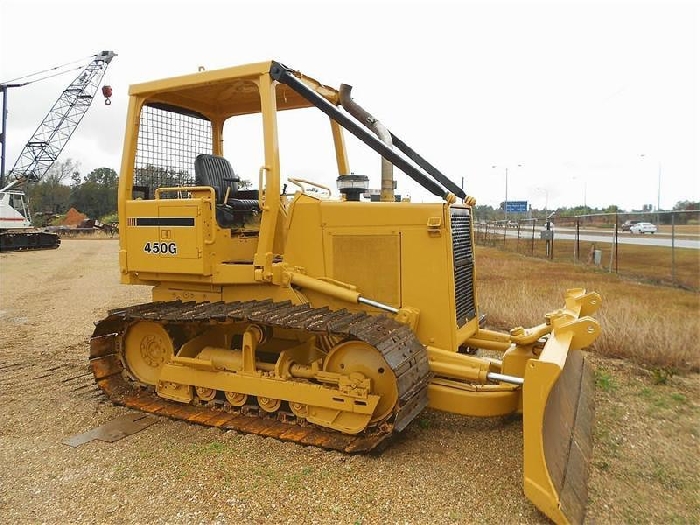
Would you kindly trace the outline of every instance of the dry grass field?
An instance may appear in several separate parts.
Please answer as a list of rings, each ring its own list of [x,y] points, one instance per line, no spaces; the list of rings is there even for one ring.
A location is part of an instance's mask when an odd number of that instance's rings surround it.
[[[591,348],[593,362],[596,368],[596,422],[594,432],[594,453],[587,521],[599,523],[697,523],[700,513],[700,375],[700,294],[680,289],[653,285],[579,265],[527,257],[493,248],[476,247],[478,301],[489,326],[504,329],[520,324],[532,325],[542,322],[541,313],[560,307],[562,290],[573,287],[582,287],[600,292],[604,304],[596,316],[602,327],[602,334]]]
[[[353,456],[164,419],[139,433],[114,443],[91,442],[73,450],[61,441],[129,412],[110,404],[95,386],[86,362],[92,325],[110,309],[150,300],[148,288],[119,285],[116,240],[65,240],[57,251],[0,255],[0,464],[0,521],[4,523],[167,523],[180,524],[377,523],[547,523],[522,494],[522,426],[517,418],[475,419],[426,410],[381,454]],[[601,292],[605,301],[598,316],[604,331],[589,355],[596,372],[596,416],[587,523],[696,523],[700,514],[700,377],[698,371],[698,295],[675,289],[661,288],[566,264],[532,259],[491,249],[477,249],[478,297],[491,327],[539,324],[543,313],[562,306],[564,289],[581,286]]]
[[[612,243],[595,243],[588,241],[581,241],[578,248],[580,253],[577,263],[602,272],[614,273],[654,284],[671,285],[700,292],[700,250],[685,248],[676,248],[672,251],[670,247],[636,245],[619,243],[616,254]],[[528,237],[519,239],[509,238],[504,242],[502,237],[492,237],[493,246],[524,255],[566,263],[575,262],[575,244],[573,240],[565,240],[555,239],[551,259],[547,255],[545,242],[538,238],[532,241],[527,231]],[[592,247],[601,252],[601,265],[596,269],[588,258]]]
[[[490,323],[504,329],[521,323],[536,324],[541,322],[541,313],[561,306],[563,291],[568,288],[582,287],[599,292],[603,297],[603,306],[596,316],[601,322],[603,333],[591,348],[596,355],[624,358],[649,367],[673,370],[700,371],[700,294],[680,289],[654,285],[582,266],[569,263],[531,258],[495,249],[477,247],[477,291],[481,312],[487,314]]]
[[[669,234],[673,233],[680,236],[696,236],[700,235],[700,224],[684,224],[680,225],[658,225],[658,232],[660,233]]]

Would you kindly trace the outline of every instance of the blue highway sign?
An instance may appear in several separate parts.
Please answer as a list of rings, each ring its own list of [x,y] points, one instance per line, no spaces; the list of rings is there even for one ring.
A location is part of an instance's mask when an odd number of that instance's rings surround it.
[[[506,201],[506,212],[526,212],[528,203],[527,201]]]

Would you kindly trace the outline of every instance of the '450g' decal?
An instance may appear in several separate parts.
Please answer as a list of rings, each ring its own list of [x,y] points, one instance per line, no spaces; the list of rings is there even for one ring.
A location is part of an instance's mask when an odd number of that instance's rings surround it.
[[[170,254],[174,255],[177,254],[177,246],[175,242],[147,242],[144,246],[143,251],[147,253],[154,254]]]

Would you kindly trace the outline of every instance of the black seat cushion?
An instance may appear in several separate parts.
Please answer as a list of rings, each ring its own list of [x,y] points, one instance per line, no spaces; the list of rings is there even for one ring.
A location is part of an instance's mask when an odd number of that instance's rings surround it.
[[[229,198],[233,197],[238,188],[239,177],[235,174],[231,165],[228,160],[222,157],[210,154],[199,154],[195,160],[195,182],[197,186],[207,186],[212,187],[215,191],[217,204],[222,202],[228,188],[230,188]]]
[[[259,200],[259,190],[255,189],[250,189],[242,190],[244,189],[239,189],[236,195],[236,199],[249,200]]]
[[[208,154],[199,154],[195,160],[195,182],[197,186],[208,186],[214,189],[216,196],[216,215],[217,223],[222,227],[244,227],[247,220],[259,211],[258,190],[238,190],[239,177],[235,174],[230,164],[224,157]],[[229,187],[230,189],[227,202],[223,202]]]

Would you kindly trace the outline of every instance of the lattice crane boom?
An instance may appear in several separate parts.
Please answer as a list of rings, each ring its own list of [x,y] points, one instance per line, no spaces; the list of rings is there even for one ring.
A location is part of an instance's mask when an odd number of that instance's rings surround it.
[[[24,147],[9,174],[16,180],[21,181],[36,182],[40,180],[56,160],[81,121],[92,102],[108,66],[116,54],[111,51],[103,51],[93,57],[66,89],[62,93]]]

